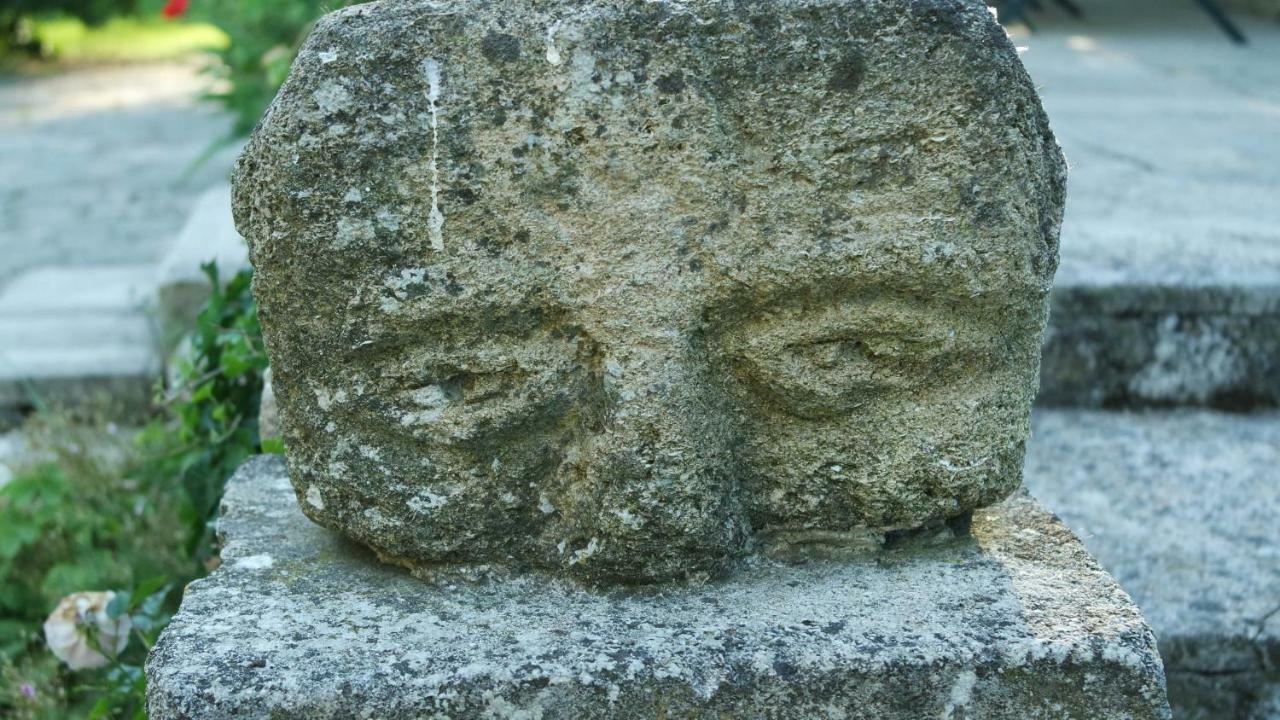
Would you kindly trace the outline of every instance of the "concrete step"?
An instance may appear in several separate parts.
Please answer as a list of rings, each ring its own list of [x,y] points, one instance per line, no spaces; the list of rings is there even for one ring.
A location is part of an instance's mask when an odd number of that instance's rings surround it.
[[[52,267],[29,271],[13,280],[0,295],[0,425],[14,422],[24,409],[44,403],[74,407],[109,396],[113,408],[137,416],[149,407],[153,385],[163,366],[162,358],[190,328],[210,289],[199,265],[210,260],[217,262],[224,281],[248,265],[246,247],[231,223],[230,186],[223,181],[206,190],[195,204],[181,232],[175,236],[160,264],[105,267]]]
[[[240,270],[249,267],[247,246],[234,227],[231,208],[231,186],[224,181],[211,187],[200,196],[182,229],[162,259],[157,280],[157,310],[166,347],[173,347],[181,337],[191,330],[198,313],[209,296],[210,286],[200,265],[212,261],[217,264],[221,280],[225,283]]]
[[[1280,132],[1276,132],[1276,112],[1280,105],[1280,25],[1239,18],[1251,42],[1245,48],[1228,43],[1193,3],[1083,1],[1083,21],[1053,11],[1037,15],[1036,32],[1015,39],[1028,50],[1021,57],[1042,96],[1051,124],[1071,167],[1052,320],[1043,363],[1041,400],[1046,404],[1092,406],[1192,404],[1234,408],[1280,404]]]
[[[156,268],[146,265],[78,268],[61,267],[32,270],[16,278],[0,296],[0,413],[12,415],[25,408],[45,404],[74,406],[109,398],[111,408],[132,416],[145,411],[150,401],[152,385],[161,368],[160,355],[148,307],[155,292]]]
[[[1025,473],[1027,487],[1046,507],[1060,515],[1138,604],[1158,637],[1176,718],[1280,718],[1280,412],[1241,415],[1194,409],[1139,412],[1076,410],[1037,410]]]
[[[1180,286],[1149,284],[1072,284],[1068,278],[1054,289],[1050,321],[1043,349],[1039,403],[1048,406],[1116,407],[1189,405],[1241,411],[1280,405],[1280,283],[1269,285]]]

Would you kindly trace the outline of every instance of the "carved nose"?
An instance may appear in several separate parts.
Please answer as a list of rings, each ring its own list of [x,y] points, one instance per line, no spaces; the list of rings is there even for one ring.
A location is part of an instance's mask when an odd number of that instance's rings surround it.
[[[596,542],[589,558],[570,557],[584,574],[630,576],[642,573],[657,579],[686,574],[692,557],[694,569],[714,573],[743,549],[745,535],[734,470],[735,433],[718,397],[710,395],[705,379],[690,376],[702,370],[666,359],[656,371],[607,365],[606,396],[611,407],[602,429],[579,448],[572,472],[577,476],[570,481],[574,514],[585,543],[590,530]]]

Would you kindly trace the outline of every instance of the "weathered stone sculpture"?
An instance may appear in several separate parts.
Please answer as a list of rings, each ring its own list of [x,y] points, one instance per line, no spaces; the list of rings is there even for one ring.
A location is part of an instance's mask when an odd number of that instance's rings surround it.
[[[234,194],[239,227],[249,239],[290,468],[272,456],[248,462],[229,483],[220,524],[223,566],[193,586],[148,660],[148,713],[157,720],[243,718],[739,718],[1168,720],[1156,642],[1135,606],[1063,525],[1023,493],[1004,499],[1019,483],[1062,202],[1063,162],[1012,47],[980,2],[936,0],[582,0],[439,4],[401,0],[350,8],[321,20],[241,161]],[[303,518],[298,509],[435,582],[407,577]],[[877,561],[774,562],[749,555],[847,556],[873,549]],[[722,574],[716,581],[602,588]],[[478,582],[454,582],[456,570],[493,572]]]
[[[1064,190],[1064,163],[1013,48],[980,2],[800,0],[591,2],[377,3],[334,13],[320,22],[239,163],[234,194],[238,228],[249,240],[293,481],[305,514],[374,548],[382,559],[426,572],[443,563],[555,569],[591,581],[641,582],[718,573],[757,548],[781,554],[846,551],[999,501],[1018,486]]]

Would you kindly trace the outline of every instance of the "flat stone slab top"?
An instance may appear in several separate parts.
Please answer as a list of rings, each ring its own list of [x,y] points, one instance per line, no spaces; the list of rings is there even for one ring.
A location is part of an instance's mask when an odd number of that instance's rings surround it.
[[[1050,12],[1039,16],[1036,31],[1015,41],[1028,49],[1021,57],[1038,90],[1071,167],[1066,214],[1062,228],[1058,286],[1130,285],[1172,287],[1228,288],[1243,294],[1280,292],[1280,206],[1280,134],[1275,131],[1275,108],[1280,101],[1280,24],[1239,16],[1250,42],[1245,49],[1230,43],[1196,4],[1135,0],[1121,3],[1088,2],[1084,22]]]
[[[230,482],[219,527],[224,540],[223,567],[188,587],[181,610],[160,640],[148,663],[150,717],[156,720],[232,718],[693,718],[1092,718],[1167,718],[1163,676],[1153,637],[1137,608],[1062,524],[1023,493],[975,514],[969,534],[929,540],[918,536],[886,549],[872,561],[786,565],[763,561],[726,582],[599,593],[534,574],[515,580],[429,584],[375,561],[368,552],[303,518],[281,460],[267,455],[248,462]]]
[[[1029,447],[1025,475],[1027,486],[1083,538],[1085,545],[1135,599],[1157,635],[1166,670],[1173,709],[1186,719],[1244,718],[1273,720],[1280,717],[1280,521],[1280,481],[1280,412],[1245,415],[1185,410],[1170,412],[1128,413],[1085,411],[1038,411],[1033,419],[1034,437]]]

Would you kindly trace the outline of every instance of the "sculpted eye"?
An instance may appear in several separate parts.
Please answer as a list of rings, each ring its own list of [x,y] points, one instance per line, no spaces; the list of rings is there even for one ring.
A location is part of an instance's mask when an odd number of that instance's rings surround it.
[[[388,387],[400,388],[393,394],[394,402],[380,408],[394,423],[426,439],[447,440],[467,439],[509,429],[563,410],[571,393],[565,392],[581,385],[586,373],[575,355],[573,344],[548,334],[522,338],[492,337],[475,345],[462,347],[428,343],[405,354],[384,360],[382,376]]]
[[[407,388],[401,395],[408,401],[429,411],[434,410],[441,412],[447,409],[463,406],[476,407],[491,401],[503,399],[517,393],[521,385],[529,379],[529,373],[521,370],[512,362],[508,367],[489,370],[464,370],[454,367],[438,368],[422,374],[421,379],[408,379]]]
[[[909,302],[878,298],[840,301],[823,308],[800,307],[779,309],[762,315],[725,334],[723,348],[731,373],[761,404],[799,416],[817,418],[844,414],[871,400],[936,384],[971,366],[984,354],[981,340],[947,319],[948,313],[928,313]]]
[[[402,309],[382,316],[380,323],[353,329],[348,357],[354,371],[382,390],[377,401],[371,400],[360,406],[383,426],[421,441],[445,443],[486,437],[563,415],[588,388],[589,378],[583,362],[580,338],[572,328],[566,329],[554,314],[494,309],[468,316],[411,314]]]
[[[863,335],[849,335],[792,343],[783,346],[785,351],[810,363],[816,369],[828,370],[843,367],[862,367],[873,373],[877,366],[892,366],[908,360],[920,353],[934,350],[926,337],[886,337],[868,333]]]

